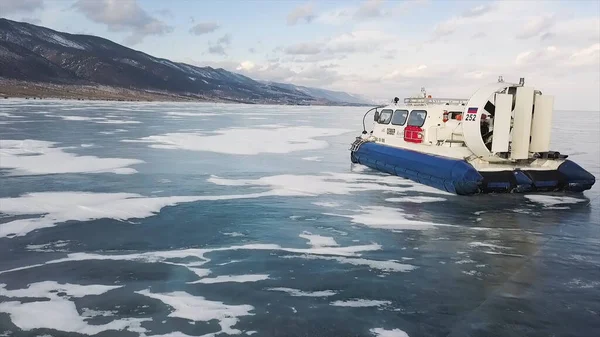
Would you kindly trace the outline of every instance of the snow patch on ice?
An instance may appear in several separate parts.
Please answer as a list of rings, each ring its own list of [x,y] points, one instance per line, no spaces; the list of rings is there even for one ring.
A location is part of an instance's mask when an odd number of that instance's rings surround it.
[[[19,301],[5,301],[0,304],[0,312],[8,313],[13,323],[22,330],[27,331],[38,329],[49,329],[90,335],[94,335],[104,331],[115,330],[127,330],[140,333],[147,332],[140,324],[151,319],[128,318],[115,320],[101,325],[91,325],[86,322],[89,316],[80,316],[74,302],[68,300],[72,297],[79,298],[90,295],[100,295],[122,286],[62,284],[52,281],[47,281],[31,284],[25,289],[6,290],[4,284],[0,284],[0,296],[15,298],[45,298],[45,301],[32,301],[23,303]]]
[[[309,161],[313,161],[320,162],[323,157],[318,156],[315,156],[311,157],[303,157],[302,160]]]
[[[242,195],[205,196],[144,197],[138,194],[130,193],[100,193],[78,192],[40,192],[26,194],[22,196],[13,198],[0,198],[0,213],[12,215],[31,215],[38,214],[43,216],[36,218],[20,219],[0,224],[0,237],[22,236],[37,229],[55,226],[59,223],[70,221],[86,221],[105,218],[120,220],[126,220],[134,218],[144,218],[152,216],[159,212],[162,208],[188,202],[212,200],[221,200],[262,197],[266,194],[262,193]]]
[[[539,203],[547,207],[549,207],[561,204],[574,204],[587,201],[585,200],[571,197],[563,196],[538,195],[525,195],[525,199],[526,198],[533,202]]]
[[[402,330],[398,329],[387,330],[382,328],[374,328],[369,331],[377,337],[410,337],[407,333]]]
[[[284,292],[292,296],[297,297],[326,297],[334,295],[338,293],[332,290],[312,291],[304,291],[296,289],[291,288],[279,287],[273,288],[266,288],[270,291],[275,291]]]
[[[308,255],[300,255],[298,256],[285,256],[282,258],[299,258],[313,260],[317,259],[321,260],[325,260],[336,261],[343,264],[349,264],[359,266],[366,266],[372,269],[377,269],[382,271],[391,272],[407,272],[415,269],[418,267],[408,264],[399,263],[393,260],[383,261],[373,260],[362,258],[357,258],[334,256]]]
[[[329,194],[346,195],[364,191],[418,192],[432,193],[445,195],[449,193],[430,188],[399,177],[349,173],[333,173],[329,172],[321,175],[286,175],[268,176],[257,179],[228,179],[212,175],[207,181],[218,185],[229,186],[263,186],[267,188],[271,188],[275,194],[282,196],[316,196],[324,194]]]
[[[225,232],[227,233],[223,233],[223,235],[234,237],[239,237],[246,236],[242,233],[236,232]]]
[[[104,173],[129,174],[138,172],[134,169],[126,166],[143,163],[144,161],[136,159],[112,158],[101,158],[94,156],[79,156],[72,153],[64,152],[64,148],[56,147],[54,142],[35,140],[0,140],[0,168],[12,169],[14,174],[33,175],[68,173]]]
[[[338,203],[334,202],[313,202],[314,205],[324,207],[328,207],[333,208],[342,206]]]
[[[101,120],[95,121],[95,123],[104,124],[138,124],[142,123],[140,121],[130,120],[120,120],[108,119],[105,119]]]
[[[202,117],[215,116],[219,115],[217,113],[197,112],[190,112],[174,111],[170,111],[165,113],[166,115],[171,116],[191,117]]]
[[[335,239],[331,237],[327,237],[310,233],[311,232],[304,231],[303,233],[298,236],[309,241],[308,244],[312,246],[313,248],[324,247],[328,247],[339,246],[339,245],[335,240]]]
[[[112,131],[104,131],[98,132],[101,134],[110,135],[118,133],[126,132],[129,130],[123,129],[116,129]]]
[[[329,145],[326,141],[314,138],[339,135],[351,131],[344,129],[306,127],[281,127],[275,128],[234,128],[217,130],[216,134],[190,133],[171,133],[146,137],[136,140],[122,140],[126,142],[134,142],[151,143],[150,147],[164,149],[175,149],[195,151],[204,151],[228,154],[249,155],[257,155],[263,153],[274,153],[279,154],[297,151],[323,149]]]
[[[19,116],[4,112],[0,112],[0,117],[11,118],[23,118],[23,116]]]
[[[44,244],[38,245],[27,245],[26,248],[27,250],[39,252],[66,252],[67,250],[62,248],[67,246],[69,243],[69,241],[64,241],[60,240],[58,241],[52,242]]]
[[[495,249],[512,249],[512,248],[504,246],[497,245],[489,243],[479,242],[471,242],[470,241],[469,246],[474,247],[483,247]]]
[[[208,300],[201,296],[194,296],[186,292],[178,291],[167,293],[152,293],[148,290],[136,291],[136,293],[161,301],[174,310],[167,316],[172,317],[176,317],[196,322],[200,321],[207,322],[214,320],[218,321],[222,331],[217,332],[232,335],[243,333],[240,330],[233,328],[239,321],[239,317],[254,315],[251,311],[255,308],[250,305],[228,305],[221,302]]]
[[[269,279],[269,274],[249,274],[247,275],[223,275],[212,278],[203,278],[197,281],[187,283],[191,284],[195,284],[199,283],[206,284],[220,283],[233,282],[240,283],[251,282],[255,282]]]
[[[381,206],[368,206],[366,207],[361,207],[357,214],[343,215],[341,214],[325,213],[327,215],[350,218],[352,223],[358,223],[373,228],[392,230],[426,230],[435,228],[437,226],[448,226],[450,225],[439,224],[423,221],[413,220],[414,216],[409,215],[405,213],[400,209]]]
[[[352,300],[342,301],[340,300],[332,302],[331,305],[335,306],[346,307],[376,307],[384,305],[389,305],[392,303],[389,301],[374,300],[360,299],[354,299],[356,300]]]
[[[70,253],[66,257],[48,261],[43,263],[19,267],[7,270],[0,271],[1,274],[31,269],[45,265],[75,261],[101,260],[124,261],[134,261],[150,263],[162,263],[184,267],[195,273],[200,277],[206,276],[210,271],[197,268],[211,261],[204,254],[218,251],[243,250],[265,250],[280,251],[298,254],[305,254],[304,257],[314,258],[321,256],[326,259],[331,259],[360,256],[362,252],[381,250],[381,246],[374,243],[369,245],[363,245],[340,247],[294,248],[288,248],[273,244],[250,244],[239,246],[234,246],[217,248],[195,249],[188,249],[127,254],[119,255],[108,255],[88,253]],[[373,263],[374,267],[378,267],[379,261],[374,261],[358,259],[340,260],[343,263],[348,263],[360,265],[368,265]],[[391,264],[390,261],[382,261],[386,269],[391,268],[415,268],[411,266],[398,264]],[[180,259],[196,258],[196,259],[186,263],[179,262]],[[176,259],[178,261],[170,261]]]
[[[406,197],[402,197],[388,198],[384,200],[390,202],[413,203],[423,203],[434,202],[445,201],[448,199],[438,197],[418,196],[404,196]]]

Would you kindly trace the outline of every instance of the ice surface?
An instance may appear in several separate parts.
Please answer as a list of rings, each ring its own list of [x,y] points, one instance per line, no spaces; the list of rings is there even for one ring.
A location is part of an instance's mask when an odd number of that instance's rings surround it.
[[[165,149],[176,149],[196,151],[205,151],[228,154],[251,155],[257,155],[263,153],[274,153],[281,154],[296,151],[320,149],[328,147],[328,143],[323,140],[316,140],[317,137],[333,136],[342,134],[351,131],[344,129],[305,127],[279,127],[277,128],[234,128],[217,130],[216,135],[197,133],[171,133],[146,137],[136,140],[122,140],[128,142],[136,142],[151,143],[150,147]]]
[[[379,328],[372,328],[374,329],[370,329],[370,332],[374,334],[377,337],[409,337],[409,335],[405,332],[399,329],[385,330],[387,329]]]
[[[470,241],[469,246],[474,247],[483,247],[495,249],[512,249],[512,248],[489,243],[479,242],[471,242]]]
[[[561,204],[573,204],[587,201],[583,199],[572,198],[574,197],[560,196],[555,196],[539,194],[540,195],[525,195],[526,198],[533,202],[539,203],[547,207],[549,207]]]
[[[228,305],[221,302],[208,300],[201,296],[194,296],[186,292],[178,291],[167,293],[152,293],[148,290],[136,291],[136,293],[159,300],[175,310],[167,316],[181,318],[193,321],[205,321],[218,320],[221,329],[220,333],[231,334],[240,334],[243,332],[232,327],[239,322],[239,317],[253,315],[251,312],[255,308],[250,305]]]
[[[105,119],[101,120],[95,121],[95,123],[104,124],[138,124],[142,123],[140,121],[128,120],[122,120],[108,119]]]
[[[313,248],[322,247],[326,247],[339,246],[339,244],[331,237],[327,237],[319,235],[316,235],[306,231],[299,235],[299,237],[309,240],[308,244],[312,246]]]
[[[229,186],[263,186],[272,189],[273,194],[283,196],[315,196],[325,194],[352,194],[357,192],[368,191],[415,192],[420,192],[440,194],[445,195],[449,193],[430,188],[408,180],[393,176],[386,176],[351,173],[325,173],[322,175],[280,175],[263,177],[258,179],[228,179],[212,175],[207,181],[218,185]]]
[[[272,291],[276,291],[288,293],[290,295],[296,297],[323,297],[332,296],[338,293],[332,290],[312,291],[304,291],[296,289],[290,288],[281,287],[277,287],[275,288],[267,288],[267,290]]]
[[[388,198],[384,201],[393,202],[415,203],[423,203],[434,202],[445,201],[448,199],[438,197],[418,196],[406,196],[404,197]]]
[[[299,256],[286,256],[283,258],[296,258],[311,259],[330,260],[345,264],[350,264],[360,266],[368,266],[369,268],[376,269],[383,271],[394,272],[407,272],[415,269],[418,267],[408,264],[399,263],[396,261],[391,260],[387,261],[381,261],[373,260],[362,258],[354,258],[334,256],[301,255]]]
[[[63,148],[55,147],[55,143],[46,141],[34,140],[0,140],[0,168],[12,169],[14,174],[33,175],[48,174],[71,173],[102,173],[107,172],[121,174],[129,174],[138,172],[132,168],[128,168],[128,166],[144,162],[141,160],[135,159],[113,158],[101,158],[94,156],[79,156],[72,153],[64,152]]]
[[[194,284],[198,283],[207,284],[219,283],[232,282],[242,283],[249,282],[255,282],[269,279],[269,274],[249,274],[247,275],[225,275],[219,276],[212,278],[203,278],[197,281],[189,282],[190,284]]]
[[[391,303],[390,301],[371,300],[363,299],[354,299],[356,300],[352,300],[342,301],[340,300],[332,302],[331,305],[335,306],[346,307],[373,307],[392,304]]]
[[[4,112],[0,112],[0,117],[11,118],[23,118],[23,116],[19,116]]]
[[[333,202],[313,202],[313,204],[318,206],[327,207],[335,208],[341,206],[339,203]]]
[[[216,113],[196,112],[188,112],[174,111],[170,111],[165,113],[166,115],[171,116],[193,117],[203,117],[214,116],[218,116],[218,114]]]
[[[152,263],[163,263],[185,267],[196,274],[200,277],[204,277],[210,272],[206,269],[197,269],[201,266],[210,261],[204,254],[218,251],[241,250],[265,250],[282,251],[291,253],[304,254],[304,258],[315,258],[323,254],[322,258],[336,260],[335,258],[360,256],[362,252],[380,250],[381,246],[374,243],[369,245],[365,245],[341,247],[329,247],[307,248],[303,249],[295,248],[287,248],[272,244],[250,244],[239,246],[222,247],[218,248],[192,249],[187,249],[138,253],[120,255],[83,253],[70,253],[66,257],[48,261],[44,263],[19,267],[7,270],[0,271],[1,274],[36,268],[44,265],[76,261],[100,260],[129,261],[136,261]],[[374,268],[381,266],[387,270],[389,269],[403,271],[409,270],[414,268],[413,266],[400,264],[395,262],[387,261],[380,262],[356,258],[347,260],[340,259],[339,262],[360,265],[373,265]],[[183,259],[186,258],[195,258],[197,259],[187,263],[170,262],[173,259]]]
[[[10,235],[22,236],[34,230],[54,226],[59,223],[72,220],[83,221],[105,218],[120,220],[149,217],[154,215],[164,207],[176,205],[180,203],[191,202],[203,200],[219,200],[262,197],[264,193],[241,195],[215,196],[183,196],[161,197],[144,197],[138,194],[130,193],[100,193],[78,192],[41,192],[27,194],[19,197],[11,198],[0,198],[0,213],[15,215],[26,215],[41,214],[40,218],[32,218],[20,219],[0,224],[0,237],[6,237]]]

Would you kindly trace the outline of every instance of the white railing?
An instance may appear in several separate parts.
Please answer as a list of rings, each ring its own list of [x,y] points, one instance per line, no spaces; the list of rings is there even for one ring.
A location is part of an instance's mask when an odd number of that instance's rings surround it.
[[[405,98],[404,103],[408,105],[415,105],[438,104],[449,104],[456,105],[465,104],[469,101],[468,99],[450,98],[432,98],[416,97],[411,98]]]

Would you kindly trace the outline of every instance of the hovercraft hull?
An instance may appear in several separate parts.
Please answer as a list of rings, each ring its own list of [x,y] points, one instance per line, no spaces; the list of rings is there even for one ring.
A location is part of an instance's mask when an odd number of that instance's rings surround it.
[[[358,163],[379,171],[404,178],[451,193],[461,195],[470,195],[480,193],[540,192],[561,191],[570,191],[579,192],[590,189],[595,182],[595,177],[575,163],[567,159],[555,170],[544,171],[534,170],[511,170],[478,172],[468,161],[439,156],[383,145],[367,141],[351,152],[351,159],[353,163]]]

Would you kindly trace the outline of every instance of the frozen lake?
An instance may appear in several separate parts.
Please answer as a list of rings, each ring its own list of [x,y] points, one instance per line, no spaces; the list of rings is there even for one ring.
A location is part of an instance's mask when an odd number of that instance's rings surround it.
[[[246,336],[373,336],[377,337],[466,336],[600,336],[600,185],[582,194],[453,196],[397,177],[388,176],[350,163],[348,147],[361,130],[361,119],[367,108],[267,106],[183,103],[125,103],[7,100],[0,101],[0,336]],[[552,146],[600,178],[600,112],[555,111]]]

